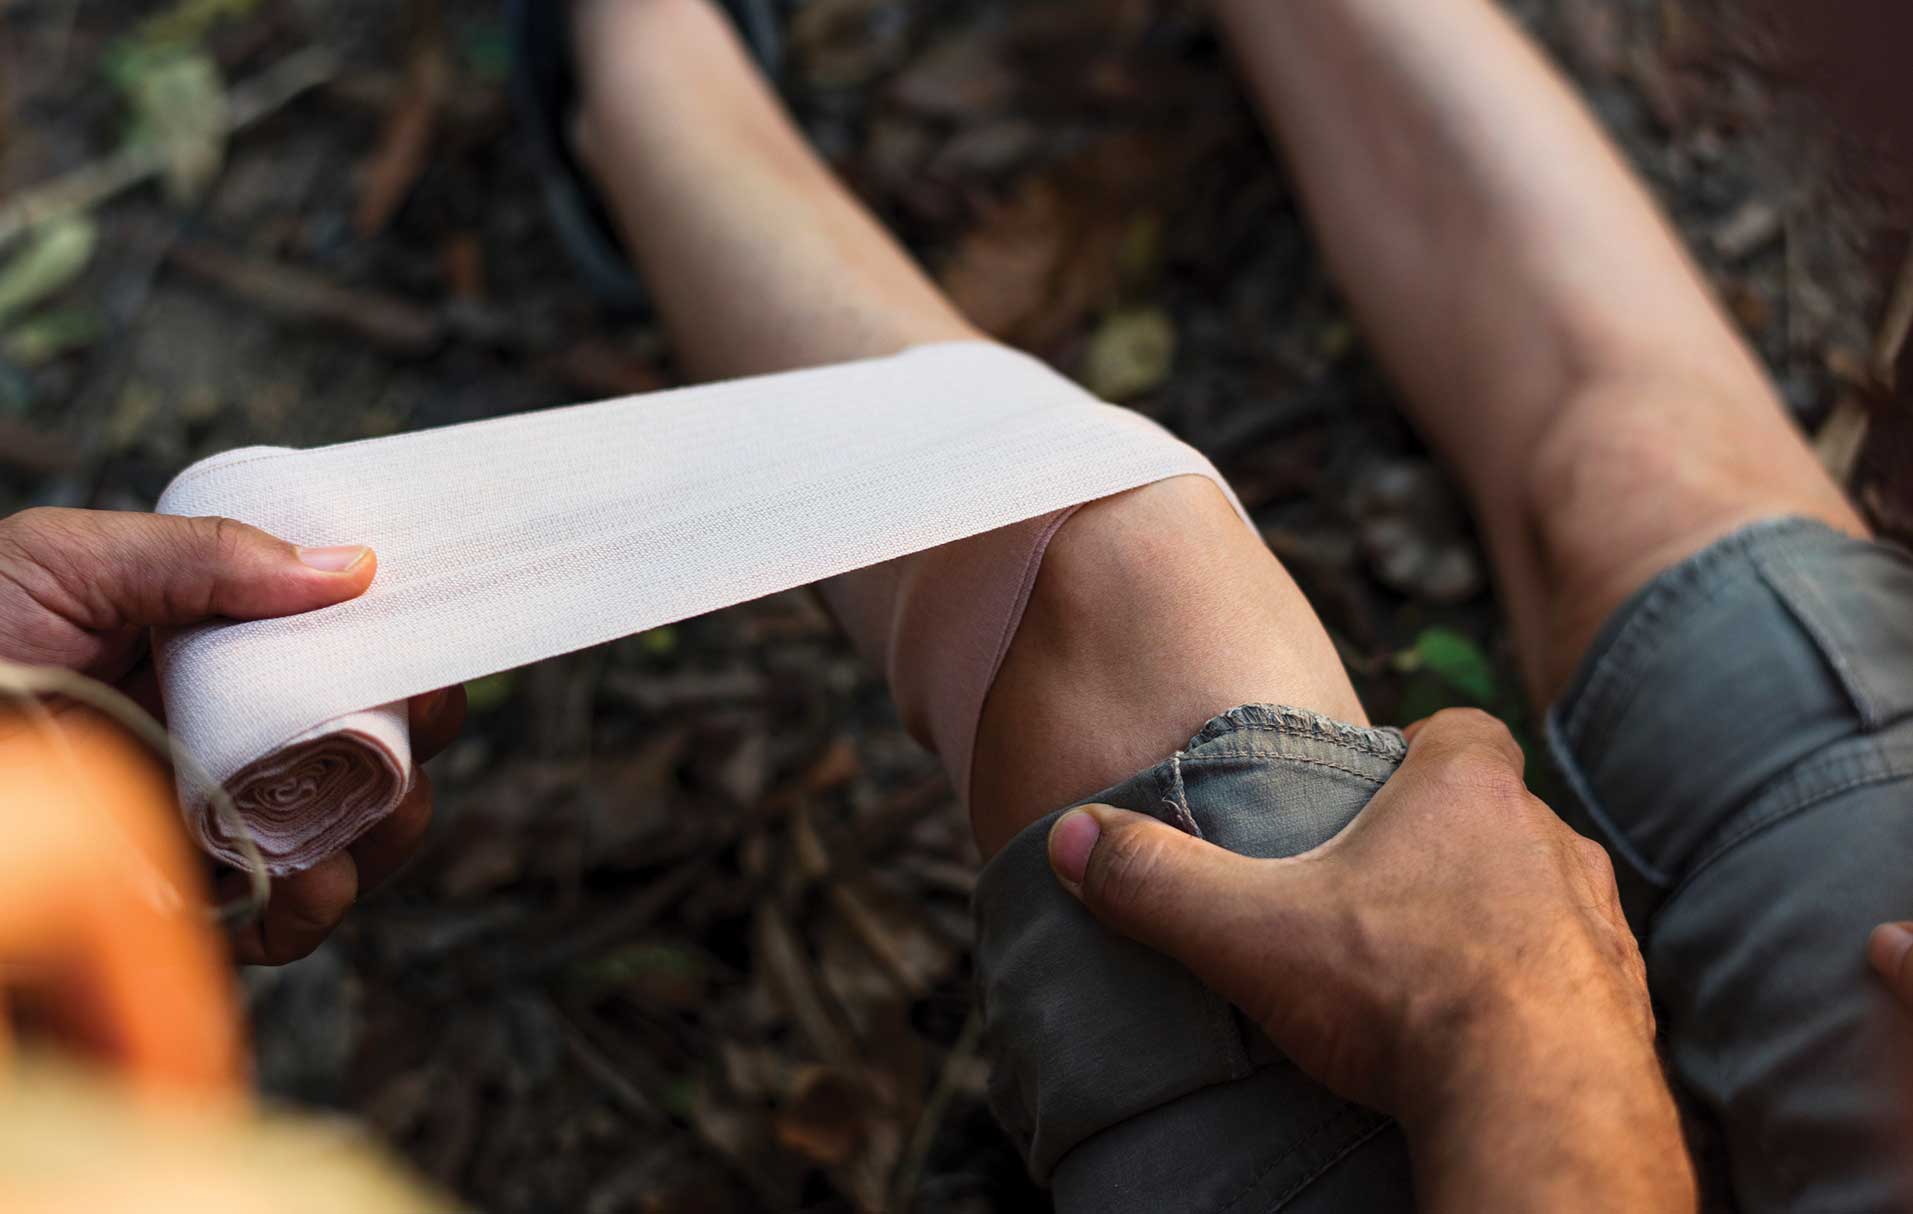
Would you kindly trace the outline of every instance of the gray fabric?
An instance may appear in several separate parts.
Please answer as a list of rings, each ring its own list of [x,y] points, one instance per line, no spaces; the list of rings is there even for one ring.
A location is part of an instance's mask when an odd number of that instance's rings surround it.
[[[1884,1136],[1896,1124],[1893,1058],[1907,1025],[1864,965],[1864,939],[1877,922],[1913,918],[1913,560],[1795,519],[1752,527],[1662,575],[1611,620],[1550,722],[1550,742],[1566,777],[1641,895],[1630,900],[1677,1076],[1720,1125],[1738,1206],[1747,1211],[1913,1211],[1910,1153]],[[1395,1127],[1312,1084],[1178,966],[1102,931],[1049,874],[1044,844],[1054,815],[1025,831],[984,870],[976,898],[979,985],[994,1070],[992,1104],[1064,1211],[1388,1211],[1412,1207],[1407,1151]],[[1270,858],[1304,852],[1339,833],[1398,764],[1404,748],[1395,731],[1357,729],[1294,710],[1247,706],[1215,720],[1178,756],[1093,799],[1152,814],[1242,853]]]
[[[1677,1076],[1719,1124],[1738,1205],[1753,1211],[1907,1211],[1913,1207],[1906,1144],[1892,1142],[1899,1093],[1893,1064],[1907,1025],[1865,964],[1865,937],[1881,921],[1913,918],[1913,561],[1888,547],[1854,541],[1808,521],[1792,520],[1752,527],[1664,574],[1611,621],[1550,721],[1551,744],[1570,784],[1644,894],[1630,903]]]
[[[1331,1096],[1276,1054],[1263,1037],[1176,964],[1106,932],[1055,881],[1046,862],[1047,831],[1058,813],[1026,830],[985,868],[976,898],[979,989],[993,1071],[992,1106],[1025,1151],[1036,1176],[1053,1184],[1058,1211],[1410,1210],[1406,1149],[1398,1132],[1384,1118]],[[1343,830],[1398,765],[1405,749],[1399,732],[1348,727],[1299,710],[1250,706],[1217,718],[1177,756],[1092,799],[1161,818],[1241,854],[1276,858],[1311,850]]]

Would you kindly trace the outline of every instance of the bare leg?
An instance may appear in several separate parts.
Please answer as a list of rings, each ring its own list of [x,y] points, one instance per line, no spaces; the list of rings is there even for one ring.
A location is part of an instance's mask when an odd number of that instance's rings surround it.
[[[1405,390],[1408,410],[1468,485],[1492,548],[1534,696],[1544,702],[1560,692],[1604,620],[1655,574],[1750,521],[1799,513],[1860,536],[1865,528],[1793,429],[1757,363],[1733,333],[1654,206],[1574,96],[1511,21],[1487,0],[1341,0],[1298,4],[1217,0],[1220,15],[1269,123],[1290,158],[1328,255],[1380,355]]]
[[[580,6],[580,58],[588,85],[579,136],[688,367],[703,377],[735,376],[889,354],[920,343],[974,338],[975,332],[819,163],[748,62],[721,16],[703,0],[590,0]],[[1026,617],[984,710],[973,766],[972,817],[986,855],[1037,817],[1166,757],[1211,715],[1242,703],[1272,700],[1359,722],[1366,719],[1329,640],[1290,578],[1210,485],[1185,479],[1096,503],[1070,519],[1051,546]]]

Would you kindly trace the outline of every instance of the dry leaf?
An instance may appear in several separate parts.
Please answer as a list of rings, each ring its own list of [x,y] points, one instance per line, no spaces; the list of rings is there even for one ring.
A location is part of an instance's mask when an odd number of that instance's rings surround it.
[[[817,757],[803,775],[802,786],[807,793],[814,795],[830,791],[848,784],[862,769],[855,742],[847,736],[839,735],[833,738],[822,754]]]
[[[854,1076],[834,1068],[814,1066],[799,1070],[792,1100],[774,1119],[774,1134],[779,1144],[822,1166],[840,1167],[854,1157],[865,1136],[868,1097]]]
[[[942,41],[900,73],[891,89],[892,98],[906,108],[929,116],[957,119],[974,119],[1002,109],[1015,93],[1018,78],[1005,61],[1002,39],[995,31],[979,29]]]
[[[1778,206],[1763,198],[1755,197],[1747,200],[1714,228],[1710,239],[1717,253],[1730,262],[1742,260],[1762,250],[1779,238],[1784,228],[1784,215]]]
[[[1047,179],[1033,178],[1006,204],[987,216],[984,223],[966,236],[942,272],[942,285],[960,312],[992,336],[1010,341],[1029,317],[1046,303],[1067,246],[1066,214],[1061,192]]]
[[[485,262],[484,247],[478,234],[467,231],[452,233],[446,237],[441,247],[441,265],[450,293],[461,301],[481,302],[485,295]]]
[[[1844,487],[1850,485],[1859,458],[1865,447],[1871,420],[1869,411],[1858,398],[1843,397],[1814,439],[1814,446],[1822,464],[1837,483]]]
[[[374,235],[386,226],[410,194],[431,155],[440,112],[451,81],[450,65],[440,43],[427,39],[412,56],[404,89],[395,99],[384,125],[379,142],[361,170],[361,194],[354,218],[354,230],[362,237]]]
[[[1621,25],[1623,14],[1616,6],[1603,0],[1566,0],[1560,6],[1559,15],[1568,52],[1575,64],[1602,77],[1611,78],[1621,73],[1627,65],[1625,38]]]
[[[789,53],[810,86],[822,89],[848,88],[864,84],[897,62],[906,49],[907,26],[883,0],[809,0],[798,9],[789,26]]]

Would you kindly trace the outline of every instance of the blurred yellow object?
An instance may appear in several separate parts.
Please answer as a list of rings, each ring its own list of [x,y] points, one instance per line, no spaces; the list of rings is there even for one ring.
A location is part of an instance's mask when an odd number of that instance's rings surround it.
[[[448,1214],[459,1206],[417,1185],[351,1125],[194,1107],[174,1107],[150,1098],[132,1101],[120,1084],[73,1068],[36,1059],[20,1065],[11,1081],[0,1087],[0,1211],[13,1214]]]

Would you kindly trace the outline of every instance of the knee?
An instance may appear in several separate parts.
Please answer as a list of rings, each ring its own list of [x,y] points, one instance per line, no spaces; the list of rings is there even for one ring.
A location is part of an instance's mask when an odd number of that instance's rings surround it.
[[[1805,515],[1860,535],[1865,529],[1765,384],[1754,378],[1661,374],[1606,378],[1575,391],[1550,421],[1517,480],[1521,497],[1516,505],[1552,602],[1553,664],[1561,668],[1541,673],[1547,686],[1560,683],[1606,617],[1661,571],[1750,522],[1785,515]]]
[[[1682,410],[1668,407],[1667,390],[1658,386],[1614,383],[1579,391],[1563,406],[1545,431],[1520,479],[1524,513],[1549,565],[1575,569],[1584,564],[1587,552],[1609,546],[1607,539],[1636,530],[1633,517],[1663,518],[1684,512],[1707,491],[1704,482],[1718,474],[1709,441],[1700,433],[1683,433]]]
[[[1273,562],[1260,540],[1245,525],[1223,493],[1210,480],[1182,476],[1088,504],[1069,521],[1049,549],[1030,607],[1079,624],[1108,615],[1132,618],[1137,605],[1151,600],[1197,600],[1224,587],[1218,566],[1232,553]]]
[[[1169,755],[1215,714],[1249,702],[1302,707],[1357,724],[1367,720],[1332,643],[1294,582],[1215,484],[1183,477],[1094,503],[1069,520],[1050,546],[1013,643],[985,703],[973,768],[973,820],[986,851],[1044,812],[1108,786]]]

